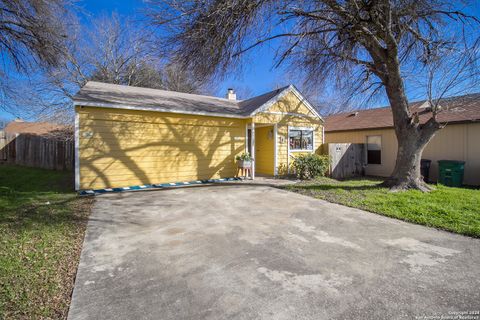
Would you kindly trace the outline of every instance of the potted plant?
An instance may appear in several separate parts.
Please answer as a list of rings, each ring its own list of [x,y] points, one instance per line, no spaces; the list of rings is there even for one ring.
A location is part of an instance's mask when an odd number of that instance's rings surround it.
[[[237,164],[239,168],[251,168],[252,164],[252,159],[249,153],[248,152],[246,153],[242,153],[241,155],[237,155],[235,159],[237,160]]]

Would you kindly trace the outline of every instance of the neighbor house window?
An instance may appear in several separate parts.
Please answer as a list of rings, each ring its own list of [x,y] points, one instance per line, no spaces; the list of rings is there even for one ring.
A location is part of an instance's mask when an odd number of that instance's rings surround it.
[[[313,151],[313,129],[290,129],[289,134],[289,142],[290,150],[297,151],[303,151],[301,150],[309,151]]]
[[[370,164],[381,164],[381,136],[367,136],[367,163]]]

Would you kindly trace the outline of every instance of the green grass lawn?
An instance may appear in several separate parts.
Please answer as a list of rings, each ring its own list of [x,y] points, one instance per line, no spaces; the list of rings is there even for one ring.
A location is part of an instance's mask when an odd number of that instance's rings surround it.
[[[23,167],[0,165],[0,319],[36,318],[66,318],[87,219],[93,199],[77,197],[72,189],[73,181],[70,173]]]
[[[318,178],[318,179],[287,186],[286,189],[306,195],[344,205],[357,208],[415,223],[433,227],[475,237],[480,237],[480,189],[454,188],[439,185],[435,186],[436,190],[429,193],[424,193],[414,190],[394,193],[385,188],[379,187],[380,180],[370,179],[359,179],[340,181],[328,178]]]

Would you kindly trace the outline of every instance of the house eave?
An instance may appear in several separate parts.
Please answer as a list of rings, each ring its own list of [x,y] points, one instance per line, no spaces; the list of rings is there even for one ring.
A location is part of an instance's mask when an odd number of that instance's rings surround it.
[[[243,119],[249,119],[260,113],[265,113],[273,105],[286,95],[291,92],[303,103],[312,114],[313,115],[301,115],[304,117],[310,117],[317,118],[324,122],[324,120],[320,115],[304,96],[296,89],[294,85],[289,85],[285,89],[253,111],[249,114],[234,114],[217,112],[190,111],[175,109],[169,109],[158,106],[159,107],[153,107],[137,105],[133,105],[114,103],[83,100],[73,100],[73,105],[76,107],[95,107],[116,109],[133,110],[156,112],[182,114],[217,117]]]
[[[201,112],[189,111],[173,109],[167,109],[159,107],[149,107],[139,106],[120,104],[107,103],[103,103],[88,101],[78,101],[74,100],[74,107],[95,107],[116,109],[133,110],[146,111],[168,113],[194,115],[207,116],[229,118],[245,119],[252,118],[249,116],[228,114],[208,112]]]
[[[289,86],[258,108],[253,111],[250,115],[252,117],[259,113],[264,113],[272,106],[289,93],[291,92],[308,108],[310,112],[312,112],[314,116],[318,118],[324,123],[324,120],[307,99],[298,91],[294,85],[289,85]]]

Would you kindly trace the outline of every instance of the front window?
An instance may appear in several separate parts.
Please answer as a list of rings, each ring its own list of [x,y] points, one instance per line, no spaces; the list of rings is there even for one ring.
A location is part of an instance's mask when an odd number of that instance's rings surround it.
[[[381,136],[367,136],[367,163],[370,164],[381,164]]]
[[[289,132],[289,138],[290,150],[297,151],[313,151],[313,129],[291,129]]]

